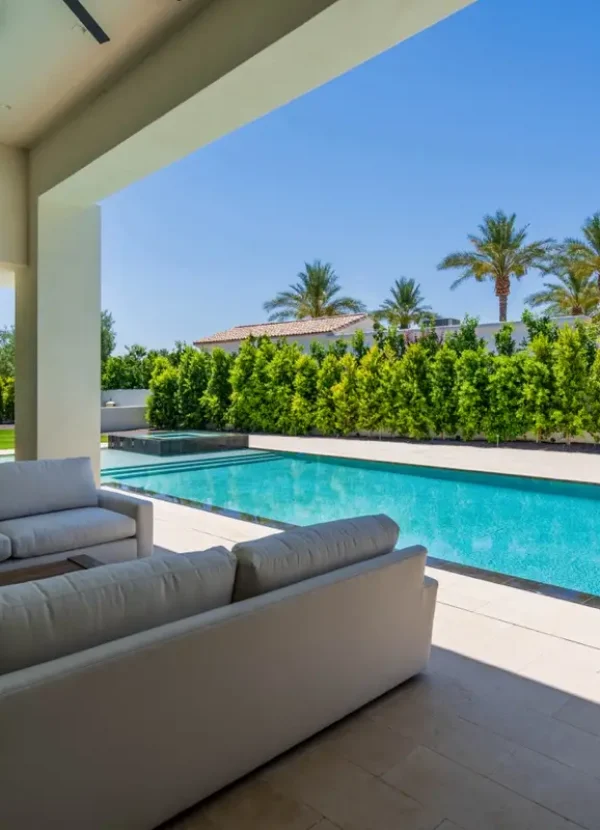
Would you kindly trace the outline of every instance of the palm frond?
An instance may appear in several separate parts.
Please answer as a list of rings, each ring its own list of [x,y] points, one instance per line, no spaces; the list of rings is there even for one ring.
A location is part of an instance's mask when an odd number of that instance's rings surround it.
[[[395,280],[394,284],[390,290],[391,298],[384,300],[377,313],[378,319],[385,319],[391,324],[404,328],[408,327],[413,323],[418,323],[427,312],[431,312],[431,306],[425,304],[420,285],[414,279],[403,276]]]
[[[478,228],[478,233],[467,235],[473,250],[454,252],[445,257],[438,265],[438,270],[461,270],[460,276],[451,284],[451,291],[470,279],[480,282],[491,280],[495,285],[495,292],[500,300],[500,313],[504,316],[506,309],[506,299],[510,292],[511,279],[520,279],[526,275],[530,269],[543,268],[555,242],[549,238],[526,243],[529,226],[516,227],[516,214],[507,214],[499,209],[495,214],[486,214]]]
[[[316,260],[311,263],[305,262],[304,270],[298,273],[296,282],[289,286],[289,290],[277,294],[273,299],[264,303],[263,308],[272,314],[268,320],[277,321],[289,319],[303,319],[309,317],[320,317],[365,311],[365,305],[353,297],[338,297],[341,290],[338,276],[330,263],[325,263],[320,260]]]

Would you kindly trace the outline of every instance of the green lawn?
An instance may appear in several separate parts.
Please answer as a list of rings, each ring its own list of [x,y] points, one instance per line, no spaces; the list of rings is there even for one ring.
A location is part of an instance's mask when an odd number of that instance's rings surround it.
[[[14,449],[14,429],[0,429],[0,450],[5,450]],[[101,442],[107,442],[108,438],[107,435],[102,434],[101,437]]]
[[[14,429],[0,429],[0,450],[14,449]]]

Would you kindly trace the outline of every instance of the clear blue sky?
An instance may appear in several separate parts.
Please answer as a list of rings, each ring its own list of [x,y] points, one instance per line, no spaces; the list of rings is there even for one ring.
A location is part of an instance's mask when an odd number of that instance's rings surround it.
[[[374,308],[384,299],[395,277],[414,276],[437,312],[460,317],[467,311],[485,320],[498,319],[492,285],[466,285],[450,293],[451,275],[436,271],[436,264],[448,252],[465,246],[467,233],[474,230],[484,213],[503,208],[529,224],[532,237],[576,235],[585,217],[600,209],[600,112],[598,104],[600,5],[596,0],[483,0],[335,81],[108,199],[103,210],[103,306],[114,312],[120,348],[137,341],[150,346],[169,346],[176,338],[189,341],[222,328],[265,320],[261,303],[292,282],[306,259],[331,260],[346,290]],[[520,317],[524,297],[540,284],[533,274],[514,287],[508,309],[510,318]],[[9,321],[13,305],[6,291],[0,293],[0,323]]]

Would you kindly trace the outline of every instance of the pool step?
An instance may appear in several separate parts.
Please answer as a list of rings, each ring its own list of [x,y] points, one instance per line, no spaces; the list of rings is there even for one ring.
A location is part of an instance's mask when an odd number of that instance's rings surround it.
[[[171,461],[164,463],[154,463],[132,466],[107,468],[102,471],[102,475],[126,475],[130,476],[140,474],[181,471],[253,463],[274,460],[275,453],[253,453],[250,457],[242,456],[213,457],[193,459],[183,461]]]
[[[154,460],[139,464],[133,464],[113,466],[104,468],[103,472],[133,470],[143,468],[156,467],[160,468],[173,466],[182,467],[188,465],[194,465],[205,462],[225,462],[234,459],[242,458],[246,459],[274,455],[271,451],[254,451],[241,450],[237,451],[208,453],[199,453],[196,455],[182,459],[175,456],[163,461]]]
[[[110,478],[118,480],[140,475],[163,474],[244,465],[278,460],[284,457],[284,454],[266,451],[253,453],[246,456],[241,454],[237,456],[212,457],[176,462],[172,462],[124,467],[109,468],[102,470],[102,478]]]

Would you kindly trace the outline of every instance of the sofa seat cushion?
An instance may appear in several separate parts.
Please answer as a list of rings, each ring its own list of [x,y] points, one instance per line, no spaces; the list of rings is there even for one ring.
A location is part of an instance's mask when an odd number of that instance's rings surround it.
[[[15,518],[77,508],[98,506],[98,496],[90,458],[76,458],[58,459],[4,463],[0,465],[0,521]]]
[[[226,605],[231,602],[237,560],[224,548],[214,548],[200,553],[162,555],[109,565],[41,580],[0,588],[0,674],[24,668]]]
[[[294,529],[263,538],[236,544],[232,551],[238,561],[233,601],[238,601],[293,584],[392,551],[398,539],[399,529],[395,522],[384,514],[335,521]]]
[[[122,540],[136,535],[136,524],[133,518],[98,507],[87,507],[37,515],[0,522],[0,532],[11,540],[12,557],[17,558],[24,558],[62,552]]]
[[[11,541],[7,536],[0,534],[0,562],[4,561],[10,558],[12,554],[11,545]]]

